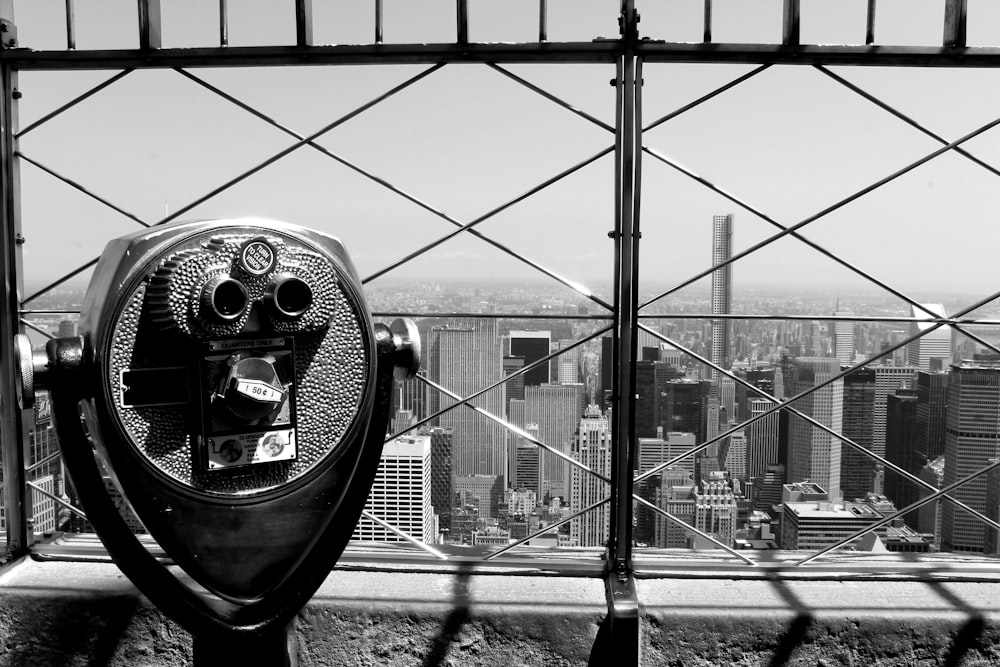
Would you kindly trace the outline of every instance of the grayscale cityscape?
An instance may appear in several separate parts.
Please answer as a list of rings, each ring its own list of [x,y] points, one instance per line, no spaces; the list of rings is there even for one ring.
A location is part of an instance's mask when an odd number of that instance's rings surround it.
[[[1000,467],[952,491],[952,498],[965,504],[920,500],[989,466],[1000,454],[1000,355],[990,348],[1000,343],[1000,326],[978,325],[970,336],[937,321],[966,301],[960,296],[937,295],[904,311],[892,296],[819,290],[741,289],[733,299],[739,276],[728,263],[738,216],[712,215],[712,247],[703,249],[715,267],[710,290],[659,299],[640,321],[635,364],[635,546],[678,549],[821,550],[863,533],[840,548],[862,551],[1000,553],[1000,535],[968,510],[1000,520]],[[369,286],[369,306],[376,315],[442,313],[416,317],[424,345],[421,375],[400,385],[377,479],[353,538],[362,543],[417,542],[481,554],[514,544],[559,549],[602,546],[608,541],[613,352],[608,320],[583,297],[540,285],[450,282]],[[33,493],[33,526],[37,540],[88,529],[87,522],[52,499],[74,500],[64,474],[45,396],[35,407],[36,426],[25,453]],[[79,309],[82,290],[58,289],[39,300],[40,308]],[[75,320],[34,316],[33,329],[60,337],[75,335]],[[901,518],[882,520],[913,505]],[[143,526],[130,516],[135,532]]]

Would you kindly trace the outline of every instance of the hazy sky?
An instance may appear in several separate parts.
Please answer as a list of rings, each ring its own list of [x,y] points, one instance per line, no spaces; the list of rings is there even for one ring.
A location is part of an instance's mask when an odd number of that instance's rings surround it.
[[[813,68],[776,66],[695,110],[646,133],[645,143],[785,225],[792,225],[935,150],[939,145]],[[462,222],[468,222],[612,145],[612,133],[572,114],[484,65],[449,65],[320,138],[322,146]],[[134,72],[103,92],[22,138],[21,151],[148,222],[155,222],[293,143],[293,139],[173,71]],[[998,290],[997,256],[1000,245],[1000,178],[951,153],[923,165],[873,194],[806,227],[802,234],[918,299],[947,290],[983,296]],[[322,229],[342,237],[364,277],[455,227],[307,146],[188,213],[185,218],[256,216],[278,218]],[[612,271],[613,161],[610,153],[555,185],[477,226],[482,233],[596,291],[608,293]],[[711,215],[735,212],[734,250],[741,250],[778,230],[649,156],[644,159],[641,273],[644,291],[660,291],[710,266]],[[427,68],[422,66],[365,66],[191,71],[303,135],[309,134]],[[33,282],[53,277],[97,255],[108,238],[136,230],[135,223],[24,163],[22,170],[26,280]],[[1000,72],[981,70],[838,68],[834,70],[950,141],[1000,117]],[[763,285],[830,286],[846,291],[867,287],[860,278],[792,239],[785,239],[734,264],[734,288]],[[378,281],[426,277],[484,280],[530,276],[530,270],[478,239],[459,236]],[[614,123],[613,67],[609,65],[511,65],[510,70],[606,123]],[[644,71],[644,120],[648,123],[753,68],[748,66],[647,65]],[[455,38],[454,1],[384,0],[386,42],[448,42]],[[944,0],[879,0],[878,43],[931,45],[940,41]],[[294,37],[293,0],[230,0],[230,44],[290,43]],[[135,0],[77,1],[77,48],[134,48]],[[537,0],[470,0],[470,38],[475,41],[532,40],[537,34]],[[781,0],[714,0],[717,41],[772,42],[779,40]],[[802,39],[808,43],[858,43],[864,40],[865,0],[803,0]],[[549,0],[552,40],[585,40],[617,34],[617,0]],[[115,73],[21,73],[22,127]],[[217,37],[217,2],[163,0],[165,46],[210,46]],[[644,35],[677,42],[701,39],[701,0],[639,2]],[[373,2],[317,2],[315,17],[320,42],[363,43],[373,39]],[[15,5],[20,45],[40,49],[64,47],[63,0],[19,0]],[[1000,6],[987,0],[969,0],[970,45],[1000,44]],[[964,145],[979,158],[1000,164],[1000,130],[992,129]]]

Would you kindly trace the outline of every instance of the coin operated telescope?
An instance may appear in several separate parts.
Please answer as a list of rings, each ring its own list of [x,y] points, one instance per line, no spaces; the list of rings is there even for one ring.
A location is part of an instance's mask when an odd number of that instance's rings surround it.
[[[377,469],[391,409],[393,381],[416,374],[420,357],[420,338],[411,320],[398,320],[389,327],[371,322],[357,274],[340,240],[318,232],[272,221],[234,220],[183,223],[159,227],[112,241],[103,252],[86,294],[77,337],[50,340],[44,354],[32,353],[26,337],[17,337],[22,407],[31,407],[35,387],[49,390],[63,458],[87,516],[119,567],[154,604],[194,635],[195,664],[288,664],[289,627],[296,614],[317,589],[343,551],[360,516]],[[141,522],[183,573],[178,576],[158,562],[135,538],[105,486],[100,463]]]

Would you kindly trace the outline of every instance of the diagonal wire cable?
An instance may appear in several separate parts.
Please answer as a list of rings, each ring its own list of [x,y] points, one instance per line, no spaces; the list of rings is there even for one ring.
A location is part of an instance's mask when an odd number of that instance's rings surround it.
[[[709,534],[674,516],[666,510],[634,493],[633,499],[656,513],[661,515],[667,519],[709,541],[719,548],[740,559],[752,566],[757,566],[756,562],[745,555],[723,543]]]
[[[995,469],[1000,467],[1000,460],[996,460],[988,466],[973,473],[935,492],[856,532],[850,536],[813,554],[808,557],[794,563],[793,566],[801,566],[853,541],[865,534],[877,529],[899,517],[943,497],[948,498],[946,494]]]
[[[104,81],[96,85],[80,95],[30,124],[13,135],[18,139],[82,102],[101,91],[127,76],[135,70],[132,68],[126,68]]]
[[[421,80],[444,66],[443,64],[437,64],[420,72],[324,126],[315,132],[272,155],[268,158],[180,208],[173,213],[157,221],[153,226],[163,225],[174,220],[267,167],[357,116]],[[95,258],[22,301],[22,304],[27,303],[97,263],[99,258]]]
[[[367,519],[386,529],[409,542],[440,559],[449,561],[448,556],[429,545],[415,538],[404,531],[397,528],[366,510],[362,510],[362,517]]]
[[[459,220],[401,188],[374,174],[310,139],[307,145],[333,160],[392,192],[413,204],[459,228],[463,227],[463,223]],[[222,98],[286,134],[299,140],[304,140],[305,136],[284,125],[241,100],[182,68],[176,68],[175,71]],[[507,246],[477,231],[471,229],[469,233],[516,259],[608,309],[608,305],[595,298],[589,290],[518,253]]]
[[[576,467],[609,484],[611,479],[591,469],[581,462],[564,453],[559,451],[535,438],[522,429],[480,407],[469,403],[470,398],[463,398],[424,376],[416,375],[419,380],[456,400],[461,404],[496,423],[518,436],[533,443],[537,446]],[[449,406],[450,409],[456,406]]]
[[[556,522],[549,524],[542,529],[517,540],[483,557],[484,562],[490,560],[514,548],[539,536],[554,530],[576,518],[594,510],[601,506],[610,502],[610,496],[586,507]]]
[[[137,223],[147,228],[152,225],[146,222],[136,215],[122,208],[110,201],[98,195],[79,183],[59,173],[53,169],[30,157],[20,151],[15,151],[14,155],[53,177],[63,183],[77,190],[107,207]]]
[[[364,278],[361,283],[365,284],[382,276],[422,255],[463,232],[467,232],[511,207],[529,198],[582,169],[597,161],[615,150],[614,146],[610,146],[602,150],[538,184],[447,234],[440,237]],[[575,290],[608,310],[613,310],[612,306],[581,286],[574,286]]]
[[[25,327],[35,331],[40,334],[50,339],[56,338],[55,336],[49,332],[43,329],[31,322],[23,318],[19,318],[20,323],[24,325]]]
[[[681,107],[657,119],[644,127],[643,132],[649,131],[660,125],[681,115],[754,77],[770,68],[771,64],[764,64],[736,78]]]
[[[635,477],[634,481],[641,481],[688,457],[705,450],[709,446],[780,410],[788,411],[851,447],[880,462],[887,468],[926,489],[937,490],[934,486],[850,439],[810,416],[791,406],[790,404],[848,375],[870,363],[874,358],[864,360],[842,371],[820,384],[810,388],[782,402],[746,381],[714,364],[679,344],[667,338],[644,325],[640,325],[642,329],[660,339],[670,343],[702,363],[716,370],[749,389],[775,402],[775,406],[685,452],[669,461],[659,464],[650,470]],[[1000,524],[959,500],[949,496],[947,499],[983,522],[1000,530]],[[904,346],[921,336],[913,336],[880,352],[879,356]],[[999,292],[993,298],[1000,298]]]
[[[887,112],[898,119],[939,143],[943,145],[947,144],[947,140],[879,98],[830,70],[824,65],[813,65],[816,69],[844,87],[853,92]],[[962,148],[958,147],[953,151],[996,176],[1000,176],[1000,170]]]
[[[729,259],[700,272],[640,305],[640,309],[684,288],[722,268],[769,245],[780,239],[793,234],[800,229],[865,196],[928,162],[995,127],[1000,124],[1000,116],[988,123],[908,164],[900,169],[849,195],[806,218],[759,242],[733,255]],[[665,157],[644,147],[645,152],[662,161]],[[698,177],[698,181],[708,185],[708,181]],[[675,168],[675,164],[669,160],[665,163]],[[687,170],[683,170],[690,175],[694,173]],[[741,206],[741,202],[734,200]]]

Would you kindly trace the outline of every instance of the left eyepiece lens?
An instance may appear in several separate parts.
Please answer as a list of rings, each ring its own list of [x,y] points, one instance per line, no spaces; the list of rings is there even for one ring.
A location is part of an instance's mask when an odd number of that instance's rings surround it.
[[[200,299],[202,314],[216,322],[222,323],[231,322],[240,318],[247,308],[249,301],[249,295],[243,284],[229,276],[219,275],[211,278],[203,286]]]

